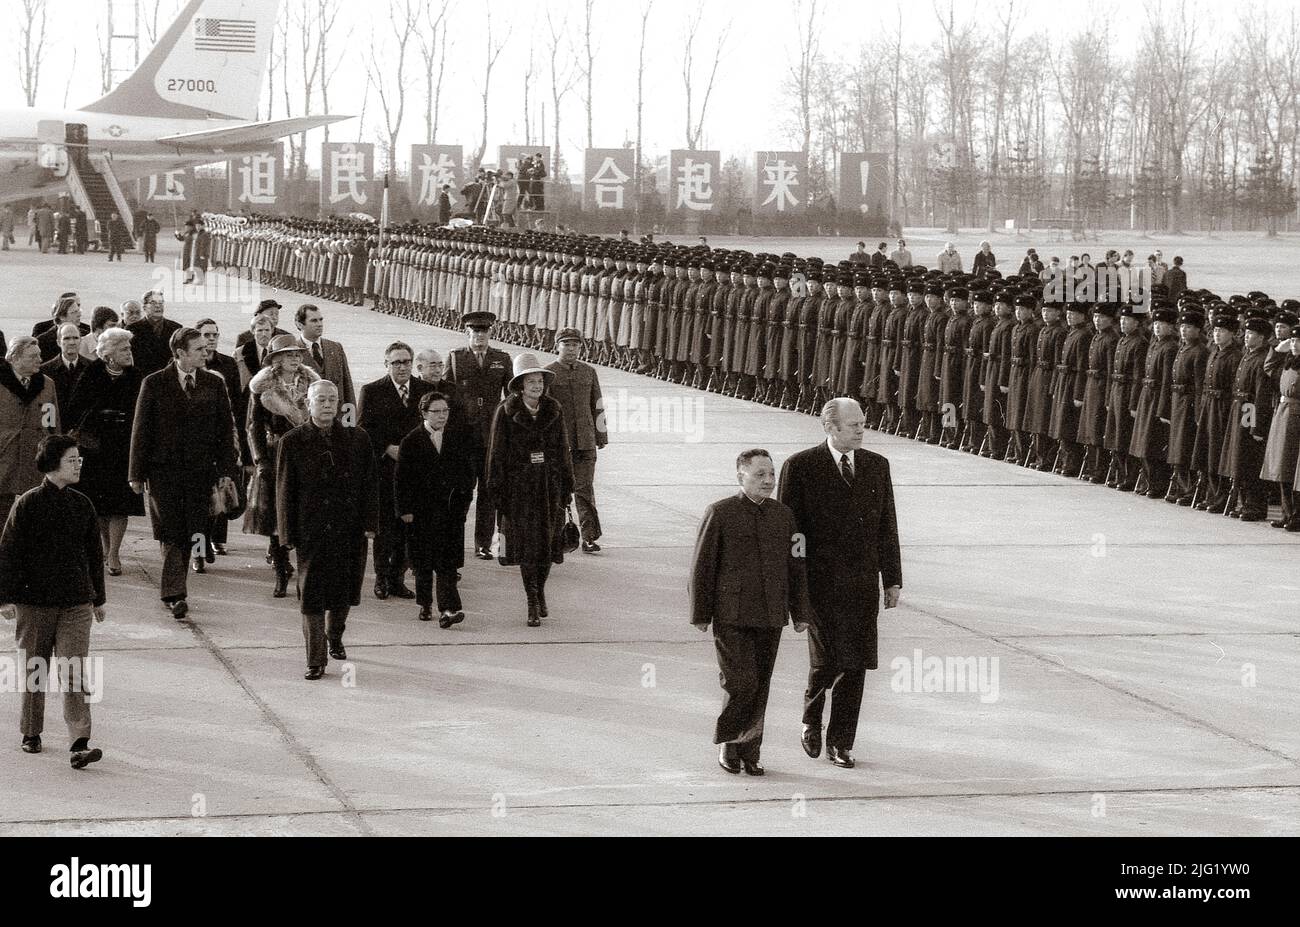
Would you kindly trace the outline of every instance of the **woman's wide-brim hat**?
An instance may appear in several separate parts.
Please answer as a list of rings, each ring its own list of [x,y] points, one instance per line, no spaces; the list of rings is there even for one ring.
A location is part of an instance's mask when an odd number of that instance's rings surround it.
[[[553,378],[554,372],[543,366],[535,354],[528,352],[523,352],[513,358],[513,375],[509,383],[509,390],[516,392],[521,390],[521,379],[525,376],[532,373],[542,373],[546,380]]]
[[[269,366],[277,355],[295,352],[302,353],[305,349],[295,336],[288,334],[273,337],[270,343],[262,365]]]

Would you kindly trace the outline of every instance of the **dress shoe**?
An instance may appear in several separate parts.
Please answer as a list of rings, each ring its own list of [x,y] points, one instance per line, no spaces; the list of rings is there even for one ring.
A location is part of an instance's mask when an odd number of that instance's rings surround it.
[[[820,726],[816,727],[805,724],[801,736],[801,742],[804,750],[807,755],[812,758],[816,758],[820,756],[822,749],[822,731]]]
[[[41,736],[37,735],[31,735],[22,738],[21,748],[24,752],[34,754],[42,752]]]
[[[111,566],[107,568],[107,572],[109,576],[117,577],[122,575],[122,569],[119,567],[111,567]]]
[[[724,744],[720,746],[718,761],[719,765],[727,772],[733,774],[740,774],[742,767],[742,762],[737,758],[729,755],[727,749],[727,745]]]
[[[418,620],[427,622],[428,621],[433,621],[432,606],[428,605],[425,605],[420,608]],[[446,628],[446,625],[442,625],[440,620],[440,625]]]
[[[1273,528],[1285,528],[1287,524],[1286,520],[1282,519],[1278,519],[1270,521],[1270,526]]]
[[[309,680],[318,680],[324,677],[325,669],[323,666],[315,666],[309,667],[304,675],[304,679]]]
[[[1243,522],[1255,522],[1264,521],[1267,516],[1267,512],[1243,512],[1240,516],[1240,520]]]
[[[828,746],[827,751],[828,759],[835,765],[842,768],[854,768],[855,762],[850,751],[845,749],[832,746]]]
[[[388,588],[388,594],[394,597],[407,600],[415,598],[415,593],[403,584],[399,582],[395,584],[390,584]]]
[[[209,564],[215,563],[215,558],[216,554],[215,549],[215,545],[208,543],[206,547],[204,558],[205,562]]]
[[[191,565],[193,572],[197,574],[206,574],[206,568],[205,561],[201,558],[194,558]]]
[[[493,558],[490,549],[484,547],[476,548],[475,554],[476,558],[483,560],[492,560]]]
[[[188,612],[188,605],[185,599],[181,598],[176,600],[168,605],[169,608],[174,618],[179,621],[184,620]]]
[[[329,645],[328,651],[330,658],[342,661],[347,660],[347,653],[344,645],[341,643]]]
[[[581,548],[584,553],[592,554],[600,551],[601,549],[600,545],[594,541],[589,541],[583,540],[581,546]]]
[[[1194,510],[1199,511],[1207,511],[1210,507],[1209,503],[1203,502],[1198,502],[1193,505]]]
[[[224,556],[228,553],[224,544],[220,543],[213,543],[212,547],[213,547],[215,554]]]
[[[287,594],[288,574],[282,571],[277,572],[275,585],[273,591],[273,598],[285,598]]]
[[[70,764],[73,769],[83,769],[89,764],[97,762],[101,760],[103,756],[102,750],[98,748],[78,751],[72,753],[70,759]]]
[[[527,619],[526,625],[529,627],[539,627],[541,623],[539,616],[531,613]]]
[[[754,760],[742,759],[741,761],[744,772],[748,775],[753,776],[762,776],[766,773],[764,767]]]
[[[374,594],[377,599],[381,600],[385,600],[388,598],[389,592],[386,581],[377,578],[374,585]]]
[[[451,627],[451,618],[449,612],[443,611],[439,617],[438,622],[440,629],[447,629]],[[421,611],[421,620],[431,620],[431,610],[426,609]],[[429,618],[424,617],[426,611],[429,611]]]

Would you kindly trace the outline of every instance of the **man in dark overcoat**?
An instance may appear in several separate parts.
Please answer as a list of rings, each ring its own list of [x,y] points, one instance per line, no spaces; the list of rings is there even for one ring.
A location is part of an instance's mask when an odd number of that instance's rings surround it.
[[[1230,428],[1221,454],[1220,474],[1232,480],[1232,491],[1237,503],[1227,514],[1248,522],[1264,520],[1267,516],[1269,486],[1261,478],[1264,451],[1276,401],[1277,385],[1265,372],[1264,365],[1270,352],[1267,340],[1273,329],[1266,318],[1252,317],[1247,319],[1243,336],[1243,351],[1234,379],[1232,405],[1229,418]]]
[[[368,437],[362,427],[346,428],[338,420],[338,389],[331,381],[317,380],[308,391],[309,421],[287,433],[278,446],[276,482],[276,510],[280,543],[296,551],[298,587],[308,665],[305,679],[321,679],[329,658],[347,660],[343,637],[350,608],[360,604],[368,540],[375,537],[377,518],[377,496],[375,488],[375,462]]]
[[[1179,316],[1181,344],[1174,361],[1171,381],[1170,426],[1167,462],[1172,474],[1166,501],[1188,507],[1192,505],[1199,480],[1192,469],[1198,415],[1202,405],[1202,392],[1208,360],[1208,350],[1204,341],[1204,314],[1197,310],[1187,309]]]
[[[563,412],[574,474],[574,495],[584,553],[595,553],[601,549],[597,541],[602,533],[594,496],[594,477],[598,450],[606,446],[608,439],[599,380],[595,369],[577,358],[582,344],[581,332],[567,327],[557,335],[558,360],[547,366],[555,374],[548,386],[548,393],[559,402]]]
[[[145,294],[142,301],[143,319],[126,327],[133,335],[132,346],[137,368],[144,377],[167,366],[172,359],[171,338],[182,326],[173,320],[165,318],[165,301],[162,292],[155,290]]]
[[[771,677],[784,624],[792,617],[796,631],[804,631],[811,619],[804,562],[799,550],[795,516],[785,504],[770,498],[775,484],[775,469],[769,452],[756,448],[739,454],[736,475],[742,491],[707,507],[696,542],[689,588],[692,625],[705,632],[712,624],[724,700],[716,725],[714,743],[720,744],[719,764],[729,773],[765,774],[759,760]]]
[[[877,619],[882,583],[886,609],[897,606],[902,584],[901,557],[891,477],[887,458],[861,448],[866,419],[855,399],[837,398],[827,403],[821,413],[827,441],[791,456],[782,467],[778,499],[792,510],[805,546],[808,585],[813,611],[809,640],[810,672],[804,702],[802,746],[815,759],[821,752],[823,711],[829,692],[834,691],[826,734],[827,756],[834,765],[850,769],[855,763],[852,755],[866,671],[877,668]]]
[[[202,554],[201,546],[208,527],[211,493],[219,481],[239,474],[231,407],[226,385],[221,377],[202,368],[208,353],[202,333],[185,327],[171,336],[173,363],[143,379],[135,410],[128,470],[130,487],[138,494],[146,491],[154,536],[162,546],[161,599],[178,621],[187,615],[187,568],[189,557]]]
[[[1148,345],[1141,388],[1135,404],[1136,412],[1130,445],[1130,455],[1140,460],[1145,483],[1145,494],[1152,498],[1163,498],[1169,487],[1170,475],[1167,459],[1173,364],[1178,348],[1176,329],[1177,311],[1170,306],[1162,305],[1153,310],[1153,338]]]

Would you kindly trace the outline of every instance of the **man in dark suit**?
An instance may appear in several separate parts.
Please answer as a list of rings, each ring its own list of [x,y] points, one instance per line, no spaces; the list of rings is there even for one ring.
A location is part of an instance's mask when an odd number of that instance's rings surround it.
[[[830,691],[834,692],[826,734],[827,756],[837,766],[850,769],[866,670],[877,668],[877,620],[882,582],[885,590],[885,609],[897,606],[902,583],[901,561],[892,485],[887,458],[860,448],[866,423],[857,401],[839,397],[824,405],[821,418],[827,441],[789,457],[781,471],[779,497],[793,512],[803,539],[813,617],[809,640],[811,666],[805,697],[802,741],[805,751],[815,759],[822,750],[822,713]]]
[[[742,452],[737,459],[737,477],[742,491],[708,506],[699,531],[690,579],[691,623],[704,632],[712,625],[725,701],[715,728],[715,743],[720,744],[719,764],[729,773],[765,774],[759,759],[769,688],[783,627],[790,616],[798,632],[807,629],[811,613],[803,558],[798,554],[797,529],[793,512],[780,502],[770,498],[775,484],[775,467],[768,451],[753,449]]]
[[[340,414],[346,419],[350,410],[355,414],[356,399],[346,352],[341,344],[323,337],[324,323],[323,314],[317,306],[310,304],[302,304],[294,317],[299,333],[299,340],[304,348],[304,363],[311,367],[325,379],[334,383],[339,390]]]
[[[165,368],[172,360],[171,338],[183,327],[178,323],[164,317],[165,306],[163,294],[159,291],[149,291],[142,299],[143,318],[138,322],[132,324],[127,328],[133,335],[132,346],[137,368],[144,377]]]
[[[445,629],[465,619],[458,589],[458,570],[463,566],[465,521],[472,495],[475,478],[467,429],[451,424],[452,413],[448,396],[432,390],[418,400],[423,422],[402,439],[395,471],[395,509],[406,528],[411,560],[416,579],[416,594],[420,621],[431,621],[435,574],[440,627]]]
[[[512,374],[512,360],[508,353],[490,346],[490,329],[496,315],[485,311],[475,311],[464,314],[461,321],[468,334],[468,346],[450,351],[450,379],[455,383],[466,411],[466,421],[472,431],[477,490],[475,537],[475,554],[479,559],[492,560],[491,548],[495,531],[495,513],[485,474],[486,454],[492,419],[496,408],[503,398]]]
[[[252,460],[247,441],[247,430],[244,426],[247,409],[247,395],[243,389],[237,361],[231,356],[220,353],[219,348],[220,333],[218,324],[213,319],[202,319],[194,327],[203,335],[206,350],[205,369],[221,376],[225,383],[230,401],[240,466],[251,466]],[[196,561],[195,572],[205,572],[202,564],[212,562],[216,554],[226,555],[225,545],[228,538],[228,517],[223,514],[212,518],[212,527],[205,550],[206,557]]]
[[[271,338],[290,333],[279,328],[278,323],[279,313],[282,306],[274,298],[268,298],[260,301],[259,305],[252,315],[253,321],[262,315],[268,316],[274,325]],[[251,329],[241,332],[236,339],[236,349],[240,348],[253,339],[253,335]]]
[[[41,371],[54,382],[61,417],[65,417],[62,425],[66,431],[76,427],[77,423],[66,420],[66,413],[73,388],[87,366],[87,362],[80,356],[80,346],[82,335],[77,325],[65,323],[58,328],[59,355],[41,364]]]
[[[415,594],[403,583],[406,570],[405,531],[394,505],[394,477],[402,439],[421,424],[419,401],[423,395],[433,390],[432,386],[412,377],[413,351],[406,343],[394,342],[385,351],[386,376],[362,386],[358,424],[369,436],[371,449],[376,459],[379,508],[378,524],[373,553],[375,580],[374,595],[382,600],[391,595],[404,599],[415,598]]]
[[[136,405],[127,478],[134,492],[143,493],[148,488],[148,504],[155,539],[162,543],[161,599],[178,621],[187,615],[187,560],[207,529],[211,492],[220,479],[230,479],[238,470],[231,410],[226,384],[219,375],[202,369],[208,353],[201,333],[185,327],[172,336],[173,363],[143,379]]]
[[[429,384],[438,392],[443,393],[447,398],[450,409],[449,427],[462,427],[466,421],[466,409],[456,383],[444,377],[446,367],[441,355],[434,349],[426,349],[417,353],[414,368],[416,377]]]

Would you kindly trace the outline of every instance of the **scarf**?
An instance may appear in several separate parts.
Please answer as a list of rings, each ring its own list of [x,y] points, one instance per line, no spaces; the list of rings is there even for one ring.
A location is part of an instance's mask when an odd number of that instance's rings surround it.
[[[0,364],[0,384],[9,390],[19,401],[21,405],[26,406],[39,397],[44,387],[45,379],[43,372],[38,371],[30,379],[25,389],[10,364],[6,363]]]

